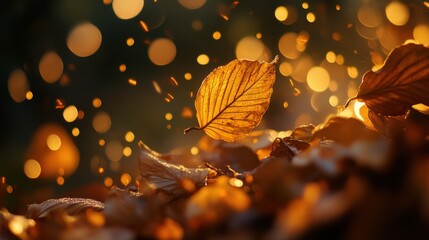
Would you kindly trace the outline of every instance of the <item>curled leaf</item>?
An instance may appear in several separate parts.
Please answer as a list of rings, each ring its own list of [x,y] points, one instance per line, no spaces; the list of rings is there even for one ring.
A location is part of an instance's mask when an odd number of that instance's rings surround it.
[[[42,203],[38,204],[29,204],[27,211],[27,217],[35,219],[44,217],[48,216],[51,212],[58,211],[63,211],[70,215],[76,215],[81,213],[85,210],[89,208],[95,209],[100,211],[104,209],[104,204],[98,201],[92,199],[80,198],[62,198],[58,199],[51,199],[47,200]]]
[[[252,131],[260,122],[269,105],[272,89],[275,79],[275,65],[278,60],[278,56],[270,63],[246,60],[234,60],[226,65],[217,68],[210,73],[203,81],[197,94],[195,104],[199,126],[186,129],[185,133],[193,129],[199,130],[203,130],[206,134],[215,139],[220,139],[228,142],[232,142],[244,137]]]
[[[414,104],[422,103],[429,106],[429,48],[419,45],[410,43],[393,49],[387,58],[382,68],[375,72],[371,71],[367,72],[363,77],[357,96],[349,100],[356,99],[363,99],[368,108],[375,113],[390,116],[396,116],[405,114]]]
[[[166,161],[169,157],[169,155],[163,155],[151,150],[148,146],[141,142],[139,144],[140,149],[139,154],[139,160],[140,174],[150,182],[155,185],[157,189],[164,191],[175,196],[183,194],[186,192],[181,186],[181,180],[188,179],[192,181],[195,185],[200,187],[204,185],[208,176],[212,171],[208,168],[189,168],[179,165],[172,164]]]

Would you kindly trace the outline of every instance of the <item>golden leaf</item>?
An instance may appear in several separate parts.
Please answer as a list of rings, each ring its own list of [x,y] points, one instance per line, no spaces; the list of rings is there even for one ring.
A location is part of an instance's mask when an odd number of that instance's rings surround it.
[[[226,65],[218,67],[214,70],[204,79],[197,94],[195,103],[197,119],[200,127],[194,127],[186,129],[185,133],[191,130],[203,130],[206,134],[215,139],[220,139],[229,142],[235,141],[249,134],[260,122],[269,105],[271,95],[273,91],[272,87],[275,81],[275,65],[278,60],[278,56],[270,63],[246,60],[234,60]]]

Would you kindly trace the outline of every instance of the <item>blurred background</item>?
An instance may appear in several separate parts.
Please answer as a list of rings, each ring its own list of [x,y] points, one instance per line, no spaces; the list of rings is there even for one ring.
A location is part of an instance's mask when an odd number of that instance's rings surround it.
[[[137,156],[139,139],[160,153],[179,148],[197,154],[196,144],[204,134],[196,131],[183,136],[183,128],[197,125],[194,106],[195,95],[203,79],[215,68],[237,58],[271,61],[277,54],[281,58],[277,66],[277,77],[270,106],[259,128],[270,128],[279,131],[291,129],[302,124],[320,124],[330,115],[337,114],[339,107],[356,94],[362,76],[366,71],[380,67],[389,51],[409,39],[429,46],[429,2],[414,0],[347,0],[342,1],[252,0],[235,1],[227,0],[6,0],[0,2],[0,129],[0,206],[19,212],[26,204],[62,196],[96,196],[101,189],[116,185],[122,187],[132,185],[138,175]],[[353,102],[341,115],[363,119],[361,102]]]

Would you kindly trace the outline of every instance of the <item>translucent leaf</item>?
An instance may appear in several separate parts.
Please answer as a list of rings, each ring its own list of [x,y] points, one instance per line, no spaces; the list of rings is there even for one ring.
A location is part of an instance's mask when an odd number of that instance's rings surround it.
[[[27,217],[35,219],[36,218],[46,217],[50,213],[54,211],[63,211],[70,215],[76,215],[80,213],[89,208],[97,210],[104,210],[104,204],[98,201],[92,199],[80,198],[61,198],[59,199],[50,199],[39,204],[33,204],[29,205],[27,212]]]
[[[260,122],[269,105],[275,79],[275,66],[278,56],[270,63],[245,60],[234,60],[226,65],[217,68],[210,73],[203,81],[197,94],[195,104],[199,126],[186,129],[185,133],[192,129],[203,130],[206,134],[215,139],[220,139],[229,142],[235,141],[249,134]]]
[[[393,49],[387,58],[382,68],[375,72],[369,71],[364,75],[357,96],[352,99],[363,99],[370,110],[375,113],[390,116],[396,116],[405,114],[413,105],[420,103],[429,105],[429,48],[424,46],[410,43]]]

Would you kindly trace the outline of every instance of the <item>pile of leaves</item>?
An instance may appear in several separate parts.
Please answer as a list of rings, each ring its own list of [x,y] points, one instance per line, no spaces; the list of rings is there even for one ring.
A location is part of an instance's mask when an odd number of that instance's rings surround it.
[[[3,209],[0,213],[0,239],[208,239],[420,239],[429,235],[429,116],[415,110],[411,107],[419,102],[429,106],[429,49],[421,45],[407,44],[393,50],[380,70],[365,74],[356,99],[364,100],[369,110],[368,116],[374,125],[373,130],[354,118],[332,117],[318,126],[307,125],[283,132],[269,130],[251,131],[257,126],[268,106],[274,80],[276,59],[271,63],[262,63],[238,59],[216,69],[205,79],[197,95],[196,105],[199,127],[190,128],[203,130],[208,134],[198,142],[199,153],[195,155],[179,152],[160,154],[140,141],[139,166],[141,176],[135,189],[112,189],[104,203],[89,199],[68,198],[48,200],[42,203],[30,205],[26,216],[14,215]]]

